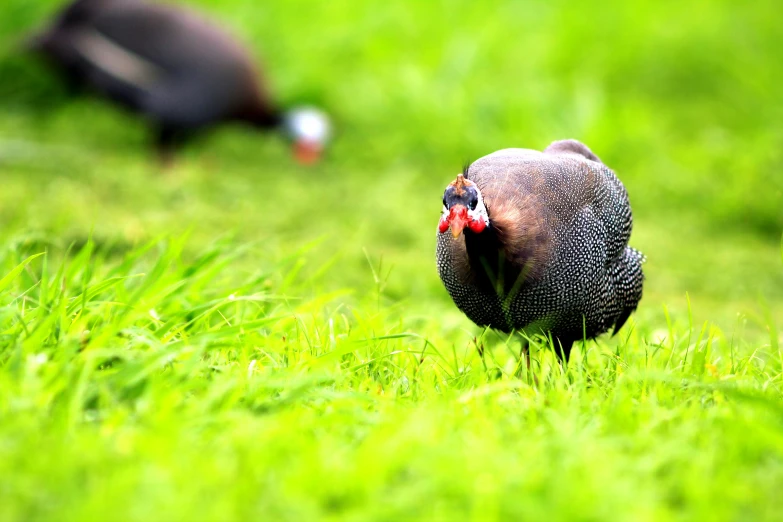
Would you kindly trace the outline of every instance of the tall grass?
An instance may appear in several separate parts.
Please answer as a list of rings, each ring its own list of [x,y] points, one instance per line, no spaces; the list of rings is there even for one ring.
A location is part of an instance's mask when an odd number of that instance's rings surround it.
[[[289,276],[297,258],[281,260],[240,276],[230,269],[239,257],[250,254],[220,243],[191,258],[183,254],[184,240],[147,244],[112,262],[91,241],[56,264],[46,255],[5,252],[0,357],[0,454],[0,511],[4,519],[215,519],[263,516],[285,521],[307,518],[452,518],[659,519],[677,516],[723,519],[772,517],[779,506],[775,494],[782,470],[783,438],[780,395],[781,355],[773,343],[748,346],[708,326],[670,327],[659,339],[638,324],[626,329],[617,343],[587,342],[566,367],[557,363],[548,346],[536,345],[531,377],[519,378],[515,341],[487,334],[474,341],[439,335],[436,328],[411,327],[404,311],[378,298],[378,289],[348,305],[340,295],[312,295]]]

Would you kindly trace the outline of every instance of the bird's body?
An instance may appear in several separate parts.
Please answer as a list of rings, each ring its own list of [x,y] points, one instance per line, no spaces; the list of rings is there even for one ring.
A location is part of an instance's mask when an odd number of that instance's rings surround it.
[[[477,233],[469,229],[456,237],[441,228],[437,244],[437,264],[440,277],[457,306],[476,324],[507,332],[516,331],[551,334],[567,357],[574,340],[594,337],[612,328],[619,329],[640,301],[642,289],[642,254],[627,246],[633,222],[626,189],[616,176],[586,146],[574,141],[555,142],[543,152],[521,149],[502,150],[479,159],[468,168],[464,184],[470,193],[471,181],[483,201],[488,219],[487,228]],[[452,202],[458,208],[460,202],[453,183],[444,200],[448,212]]]
[[[270,99],[247,52],[226,33],[198,15],[174,6],[150,3],[139,0],[78,0],[65,8],[54,23],[34,39],[34,48],[60,67],[71,84],[86,87],[148,119],[156,130],[156,144],[161,153],[170,153],[182,139],[195,132],[220,122],[239,121],[264,129],[284,128],[284,115]]]

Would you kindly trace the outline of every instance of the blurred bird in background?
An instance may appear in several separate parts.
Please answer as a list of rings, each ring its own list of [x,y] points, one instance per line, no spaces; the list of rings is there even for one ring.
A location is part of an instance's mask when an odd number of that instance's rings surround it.
[[[300,163],[311,164],[319,159],[330,133],[329,120],[323,112],[310,106],[283,110],[273,102],[247,51],[229,35],[197,15],[179,7],[149,3],[139,0],[77,0],[64,8],[49,27],[28,40],[27,48],[42,55],[62,71],[67,82],[75,88],[84,87],[148,119],[153,129],[156,152],[163,165],[170,164],[176,151],[188,138],[221,122],[242,122],[262,130],[281,132],[293,145],[294,156]]]

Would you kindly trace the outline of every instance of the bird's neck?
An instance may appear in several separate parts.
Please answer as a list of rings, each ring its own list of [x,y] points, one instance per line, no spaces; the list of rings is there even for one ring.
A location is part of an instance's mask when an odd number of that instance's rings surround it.
[[[245,122],[255,127],[263,129],[273,129],[282,125],[284,117],[282,111],[275,107],[257,100],[240,110],[237,116],[238,120]]]
[[[496,230],[489,224],[481,233],[475,233],[466,229],[465,232],[465,244],[469,254],[474,253],[483,253],[498,250],[496,249],[502,248]]]
[[[494,227],[490,226],[480,233],[465,231],[465,246],[470,264],[479,284],[493,288],[497,291],[505,293],[509,290],[508,281],[517,279],[514,268],[506,259],[505,250]]]
[[[533,250],[515,249],[504,243],[502,234],[491,224],[481,233],[476,234],[469,231],[465,233],[465,246],[471,269],[476,276],[479,284],[491,289],[505,297],[519,291],[524,284],[537,276],[537,261]]]

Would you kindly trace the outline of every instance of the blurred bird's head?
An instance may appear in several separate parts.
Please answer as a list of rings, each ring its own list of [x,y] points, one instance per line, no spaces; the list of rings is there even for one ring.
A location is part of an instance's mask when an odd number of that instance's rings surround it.
[[[443,234],[450,228],[452,235],[456,240],[466,227],[473,233],[481,233],[489,224],[489,217],[480,191],[475,183],[465,178],[464,174],[459,174],[456,179],[446,187],[443,198],[443,209],[438,228],[439,233]]]
[[[329,119],[323,111],[310,107],[298,107],[285,113],[283,122],[284,132],[293,143],[295,157],[300,163],[311,164],[318,161],[330,136],[331,129]]]

